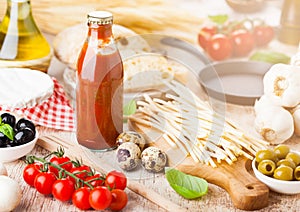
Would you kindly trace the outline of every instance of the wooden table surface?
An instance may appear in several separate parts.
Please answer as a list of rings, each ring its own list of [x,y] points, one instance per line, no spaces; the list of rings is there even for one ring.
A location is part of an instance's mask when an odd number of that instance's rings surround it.
[[[168,184],[163,174],[153,174],[146,179],[142,177],[136,181],[141,184],[146,188],[151,189],[161,196],[190,211],[242,211],[235,208],[227,192],[223,189],[212,184],[209,184],[209,189],[207,195],[195,200],[187,200],[176,194]],[[14,162],[5,164],[8,170],[9,176],[15,179],[19,182],[23,193],[21,202],[15,211],[80,211],[71,204],[71,202],[61,202],[56,200],[51,196],[44,196],[40,194],[33,188],[28,186],[22,179],[22,171],[26,165],[21,159]],[[260,211],[297,211],[300,205],[300,194],[296,195],[283,195],[271,191],[269,197],[269,206]],[[128,189],[126,189],[129,199],[128,205],[126,207],[123,211],[166,211],[165,209],[133,192]],[[231,117],[234,119],[242,114],[242,119],[239,118],[241,127],[245,129],[248,128],[248,132],[255,134],[249,124],[251,124],[253,119],[253,109],[250,107],[244,107],[233,105],[228,105],[228,113],[233,114]],[[68,139],[72,140],[75,137],[73,133],[47,129],[39,127],[40,136],[47,135],[54,135],[59,136],[64,139]],[[300,138],[295,136],[285,143],[298,150],[300,150]],[[41,147],[37,145],[30,154],[41,156],[44,156],[49,152]]]

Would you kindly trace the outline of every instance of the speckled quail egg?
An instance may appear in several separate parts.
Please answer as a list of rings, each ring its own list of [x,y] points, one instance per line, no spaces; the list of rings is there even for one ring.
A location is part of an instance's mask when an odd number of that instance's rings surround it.
[[[140,148],[135,144],[131,142],[124,142],[126,143],[122,143],[117,149],[117,162],[120,167],[125,170],[129,170],[127,171],[134,169],[139,164],[141,152]]]
[[[119,135],[116,140],[117,145],[121,145],[122,143],[129,142],[136,143],[134,144],[138,145],[141,151],[144,149],[145,143],[146,143],[144,138],[143,137],[143,136],[136,132],[132,131],[126,131],[128,132],[124,132]]]
[[[163,151],[156,147],[148,147],[143,151],[141,155],[142,165],[147,171],[154,172],[159,172],[163,170],[166,165],[167,161],[167,157],[165,153]]]

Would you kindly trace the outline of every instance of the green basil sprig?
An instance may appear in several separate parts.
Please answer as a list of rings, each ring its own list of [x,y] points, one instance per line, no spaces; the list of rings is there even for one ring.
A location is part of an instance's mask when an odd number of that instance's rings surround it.
[[[190,175],[188,175],[182,172],[175,169],[170,168],[166,168],[166,178],[172,188],[180,195],[187,199],[195,199],[200,197],[204,195],[208,192],[208,184],[206,180]]]
[[[124,105],[123,110],[123,115],[129,116],[130,115],[134,114],[136,111],[136,106],[137,108],[136,102],[135,100],[131,100],[126,104]]]
[[[1,132],[11,140],[14,140],[14,131],[12,127],[8,124],[2,123],[2,119],[0,116],[0,132]]]

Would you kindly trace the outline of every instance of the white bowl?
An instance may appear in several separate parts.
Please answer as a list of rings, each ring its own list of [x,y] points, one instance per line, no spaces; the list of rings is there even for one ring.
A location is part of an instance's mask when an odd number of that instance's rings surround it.
[[[258,179],[269,187],[270,190],[274,191],[279,193],[293,195],[291,194],[296,194],[300,193],[300,181],[290,181],[278,180],[274,178],[270,177],[267,176],[258,171],[258,170],[255,165],[255,158],[252,162],[252,168],[257,179]]]
[[[30,152],[31,152],[35,145],[38,139],[39,135],[37,129],[36,131],[35,138],[31,141],[25,144],[23,144],[18,146],[10,147],[6,147],[0,148],[0,162],[6,163],[4,162],[11,162],[16,160],[26,155]]]

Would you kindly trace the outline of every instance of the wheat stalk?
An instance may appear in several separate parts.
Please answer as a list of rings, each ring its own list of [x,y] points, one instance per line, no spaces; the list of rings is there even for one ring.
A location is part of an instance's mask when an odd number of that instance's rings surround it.
[[[94,10],[107,10],[114,13],[115,23],[125,26],[140,34],[149,33],[157,33],[170,34],[184,39],[190,42],[195,42],[197,32],[202,21],[201,18],[195,16],[186,11],[179,10],[173,5],[161,0],[152,0],[148,1],[138,0],[131,0],[127,1],[119,0],[110,1],[98,0],[75,1],[71,0],[31,0],[33,14],[39,28],[43,31],[52,34],[56,34],[68,27],[85,22],[87,13]],[[0,18],[4,16],[6,5],[6,0],[0,0],[0,5],[4,5],[0,9]]]

